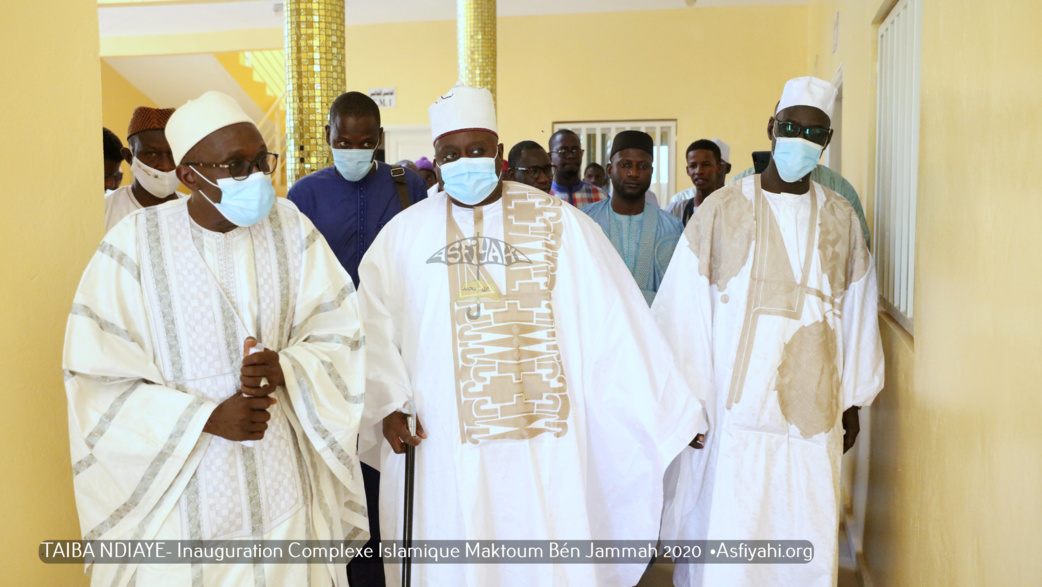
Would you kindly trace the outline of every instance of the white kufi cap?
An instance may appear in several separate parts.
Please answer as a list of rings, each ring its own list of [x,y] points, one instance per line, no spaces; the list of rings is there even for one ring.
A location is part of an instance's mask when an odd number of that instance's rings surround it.
[[[719,148],[721,152],[721,160],[725,162],[729,162],[730,158],[730,147],[722,140],[717,138],[712,140]]]
[[[187,152],[207,136],[220,129],[234,124],[246,122],[253,124],[254,122],[231,96],[215,91],[208,91],[195,100],[191,100],[176,110],[167,123],[165,132],[166,138],[170,146],[175,163],[180,164]]]
[[[822,110],[831,120],[837,95],[837,89],[830,83],[815,77],[807,76],[789,80],[785,85],[777,108],[776,114],[787,108],[795,106],[809,106]]]
[[[435,142],[446,134],[468,130],[486,130],[498,136],[494,101],[491,92],[484,88],[478,88],[457,84],[447,94],[440,97],[429,109],[432,137]]]

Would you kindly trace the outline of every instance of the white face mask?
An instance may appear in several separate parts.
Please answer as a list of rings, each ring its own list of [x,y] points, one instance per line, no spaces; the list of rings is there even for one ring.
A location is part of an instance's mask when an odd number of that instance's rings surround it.
[[[357,182],[364,178],[372,169],[375,156],[375,149],[343,149],[331,148],[335,166],[340,175],[345,179],[352,182]]]
[[[220,202],[215,202],[200,189],[200,194],[210,202],[226,219],[240,227],[250,226],[266,218],[275,204],[276,194],[270,178],[260,171],[255,172],[243,180],[238,180],[228,177],[220,179],[215,183],[197,171],[197,175],[207,182],[221,190],[222,197]]]
[[[144,189],[157,198],[165,198],[173,194],[176,190],[180,183],[175,171],[163,172],[150,167],[144,164],[136,157],[134,157],[131,166],[131,170],[136,180]]]
[[[496,158],[472,158],[462,157],[454,161],[443,165],[439,164],[444,190],[456,201],[469,206],[476,206],[489,197],[499,183],[500,175],[497,171]]]

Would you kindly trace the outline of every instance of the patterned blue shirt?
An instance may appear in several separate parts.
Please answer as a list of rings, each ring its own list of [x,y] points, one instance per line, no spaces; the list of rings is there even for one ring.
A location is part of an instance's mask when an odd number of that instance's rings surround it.
[[[636,215],[621,215],[613,211],[610,199],[591,204],[581,210],[600,225],[632,274],[650,306],[654,299],[684,228],[680,221],[667,212],[652,206],[645,205],[643,213]]]

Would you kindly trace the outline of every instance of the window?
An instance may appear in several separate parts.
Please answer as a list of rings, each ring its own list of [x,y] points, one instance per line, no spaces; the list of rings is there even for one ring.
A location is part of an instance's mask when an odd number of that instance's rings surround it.
[[[919,140],[922,0],[901,0],[879,27],[879,42],[876,163],[875,226],[874,240],[881,304],[908,332],[913,333],[913,317],[916,211]]]
[[[553,125],[554,132],[563,129],[570,129],[579,136],[584,152],[583,167],[594,161],[606,167],[611,147],[611,141],[617,133],[626,130],[638,130],[648,133],[654,140],[656,148],[651,189],[658,197],[660,206],[664,205],[675,192],[675,182],[673,169],[676,153],[676,120],[654,120],[646,121],[558,122]]]

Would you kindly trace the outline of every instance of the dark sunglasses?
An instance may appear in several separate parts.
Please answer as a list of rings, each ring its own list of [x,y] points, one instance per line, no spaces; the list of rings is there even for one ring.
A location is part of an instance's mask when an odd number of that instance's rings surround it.
[[[824,145],[832,134],[832,130],[828,128],[818,127],[804,127],[792,122],[775,120],[775,134],[776,138],[803,138],[818,145]]]

